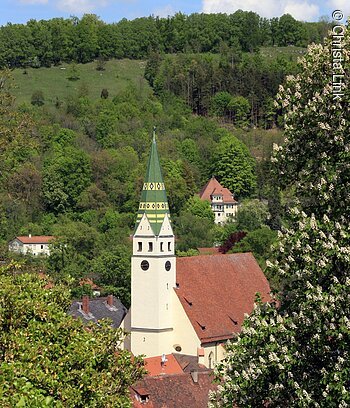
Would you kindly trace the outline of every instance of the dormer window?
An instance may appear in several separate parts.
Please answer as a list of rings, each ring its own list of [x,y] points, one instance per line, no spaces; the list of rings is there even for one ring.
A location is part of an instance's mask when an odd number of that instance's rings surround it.
[[[148,251],[151,252],[153,251],[153,244],[154,243],[150,242],[148,244]]]
[[[142,251],[142,242],[138,242],[138,250],[139,252]]]

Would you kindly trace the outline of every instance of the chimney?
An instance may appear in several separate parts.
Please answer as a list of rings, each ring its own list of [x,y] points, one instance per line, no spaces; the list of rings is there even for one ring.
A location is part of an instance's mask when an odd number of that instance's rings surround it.
[[[29,234],[29,238],[33,237],[31,236],[33,235]]]
[[[82,299],[82,309],[85,314],[89,314],[90,313],[89,306],[89,297],[88,295],[84,295]]]
[[[107,298],[107,305],[111,307],[113,306],[113,295],[108,295]]]
[[[161,357],[161,366],[163,367],[165,366],[167,361],[168,361],[165,354],[163,353]]]
[[[198,383],[198,371],[191,371],[190,373],[193,381],[194,383]]]

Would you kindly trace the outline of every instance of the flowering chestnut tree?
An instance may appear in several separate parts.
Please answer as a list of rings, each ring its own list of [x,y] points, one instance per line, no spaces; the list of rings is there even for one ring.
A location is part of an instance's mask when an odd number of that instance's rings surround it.
[[[276,296],[275,302],[264,304],[258,301],[251,315],[246,317],[241,333],[227,347],[227,357],[216,368],[216,377],[219,383],[217,392],[211,394],[210,407],[350,407],[350,192],[350,77],[349,72],[350,46],[349,35],[346,31],[341,44],[342,66],[337,68],[344,77],[343,97],[334,99],[332,91],[332,80],[334,56],[331,37],[326,40],[324,45],[312,45],[301,62],[300,74],[288,77],[277,97],[277,104],[285,110],[285,142],[283,146],[275,146],[273,158],[276,173],[283,187],[289,186],[294,189],[296,198],[281,232],[276,250],[276,261],[268,263],[269,273],[277,275],[282,284],[282,289]]]

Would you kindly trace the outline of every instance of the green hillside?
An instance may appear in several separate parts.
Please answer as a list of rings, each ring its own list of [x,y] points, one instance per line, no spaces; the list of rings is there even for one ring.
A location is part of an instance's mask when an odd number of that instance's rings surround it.
[[[56,98],[62,100],[71,94],[75,94],[80,91],[88,94],[92,99],[99,98],[103,88],[107,88],[110,98],[125,90],[128,84],[132,84],[140,90],[142,94],[148,94],[150,90],[149,86],[143,75],[144,75],[145,62],[125,59],[121,60],[113,60],[107,61],[103,71],[98,71],[96,62],[75,65],[79,76],[79,80],[68,80],[71,72],[71,65],[65,64],[48,68],[28,68],[25,70],[21,68],[13,70],[13,74],[17,88],[13,92],[16,97],[19,104],[25,102],[30,102],[33,92],[38,91],[42,91],[45,99],[45,103],[55,104]]]
[[[270,46],[268,47],[262,47],[260,48],[260,52],[262,56],[267,58],[268,59],[275,59],[279,57],[287,57],[293,61],[297,61],[297,58],[301,57],[306,53],[307,49],[302,47],[291,46],[283,47]]]

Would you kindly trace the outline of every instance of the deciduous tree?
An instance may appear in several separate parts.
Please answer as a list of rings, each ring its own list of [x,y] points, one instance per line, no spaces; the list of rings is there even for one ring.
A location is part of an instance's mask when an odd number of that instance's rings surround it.
[[[19,265],[11,264],[0,269],[0,397],[2,407],[92,407],[100,406],[131,407],[128,387],[143,375],[142,360],[121,349],[121,343],[124,336],[121,330],[114,330],[108,322],[85,327],[79,319],[74,319],[66,313],[70,303],[69,291],[65,286],[56,284],[51,289],[46,279],[19,269]]]

